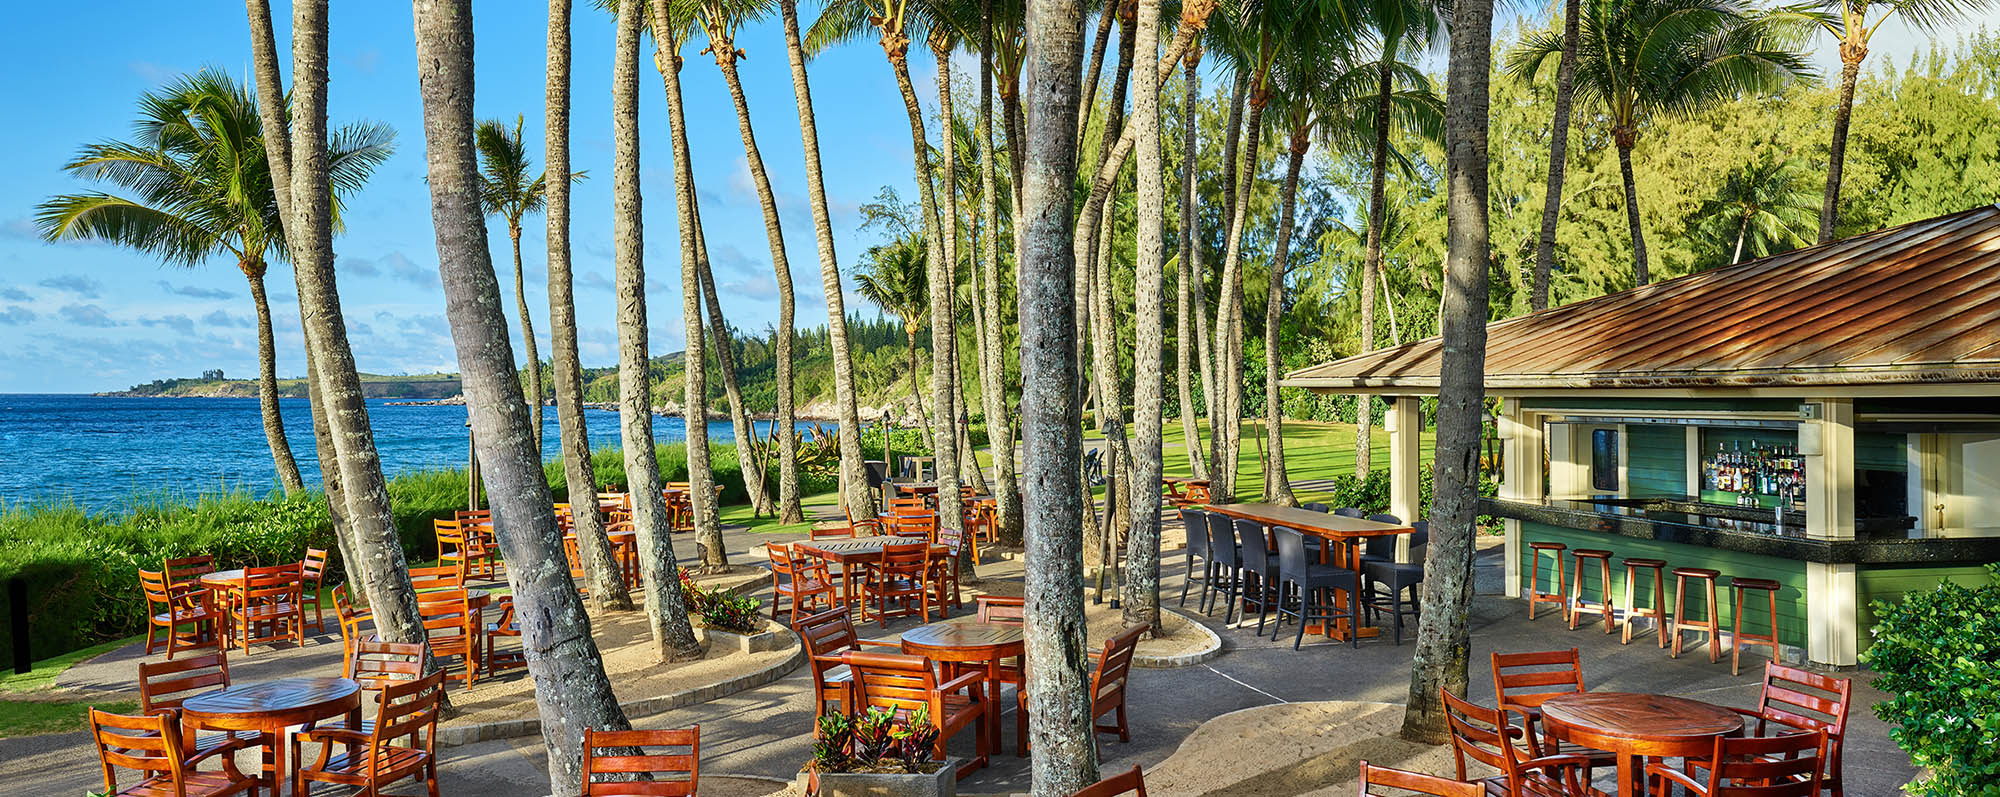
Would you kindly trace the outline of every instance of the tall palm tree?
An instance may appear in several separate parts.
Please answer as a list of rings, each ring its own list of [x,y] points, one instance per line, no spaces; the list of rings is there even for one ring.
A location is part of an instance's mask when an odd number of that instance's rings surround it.
[[[1137,441],[1132,456],[1130,525],[1122,620],[1127,627],[1142,625],[1159,628],[1160,491],[1152,488],[1162,477],[1164,365],[1164,238],[1166,195],[1161,124],[1160,87],[1142,79],[1132,100],[1137,158],[1137,215],[1135,281],[1134,386],[1134,420]],[[1155,60],[1160,46],[1160,0],[1139,0],[1136,16],[1135,55],[1148,64]]]
[[[1473,526],[1477,509],[1477,455],[1483,407],[1486,324],[1488,313],[1488,84],[1491,61],[1492,0],[1458,0],[1453,4],[1446,96],[1447,272],[1434,494],[1431,518],[1432,535],[1424,568],[1423,605],[1429,607],[1420,618],[1402,734],[1403,738],[1436,745],[1447,738],[1440,689],[1463,695],[1468,681],[1469,635],[1466,617],[1472,598]]]
[[[1936,31],[1964,18],[1969,12],[1989,6],[1992,0],[1812,0],[1807,7],[1816,7],[1818,23],[1836,39],[1842,64],[1841,81],[1832,132],[1827,178],[1820,212],[1817,242],[1824,243],[1833,239],[1838,218],[1838,204],[1855,89],[1861,62],[1865,59],[1872,36],[1890,17],[1899,15],[1924,31]],[[1877,10],[1882,14],[1871,22],[1870,15]]]
[[[723,382],[725,397],[729,404],[736,450],[741,468],[742,479],[755,515],[776,514],[767,486],[763,461],[757,452],[753,420],[744,399],[737,374],[734,334],[723,314],[711,269],[705,238],[701,233],[698,202],[694,208],[696,223],[692,226],[696,241],[696,262],[702,300],[705,306],[709,332],[708,345],[714,349],[717,367]]]
[[[1656,113],[1686,116],[1744,92],[1770,90],[1813,74],[1801,55],[1784,47],[1785,27],[1759,15],[1744,0],[1588,0],[1580,11],[1581,37],[1577,44],[1575,92],[1584,104],[1600,108],[1609,121],[1620,164],[1634,256],[1635,283],[1642,286],[1650,282],[1649,262],[1638,207],[1631,155],[1644,121]],[[1519,78],[1532,79],[1551,58],[1559,58],[1564,46],[1561,37],[1548,31],[1529,32],[1508,58],[1507,69]]]
[[[805,52],[797,14],[797,0],[778,0],[782,19],[804,151],[807,191],[815,228],[815,243],[819,259],[823,296],[827,306],[830,347],[832,351],[834,389],[839,426],[837,433],[842,504],[856,516],[869,517],[875,512],[873,496],[867,487],[860,441],[861,426],[855,387],[853,362],[846,329],[845,304],[821,169],[817,131],[805,61]]]
[[[63,168],[76,176],[108,182],[135,193],[128,197],[99,192],[60,195],[38,204],[36,223],[45,240],[104,240],[157,256],[168,265],[193,268],[218,255],[232,255],[249,284],[257,319],[259,350],[259,393],[263,424],[280,486],[289,493],[304,487],[286,436],[278,403],[273,327],[265,286],[268,258],[286,258],[287,252],[254,94],[224,73],[210,69],[187,76],[164,88],[141,96],[137,142],[114,141],[88,145]],[[337,227],[341,196],[355,191],[393,150],[393,131],[380,124],[351,124],[337,131],[329,147],[329,167],[336,192],[333,207]]]
[[[551,347],[551,361],[569,503],[573,508],[597,506],[596,483],[584,412],[582,367],[580,363],[569,239],[570,182],[558,180],[546,188],[546,208]],[[571,74],[571,0],[550,0],[545,97],[547,170],[559,174],[569,171],[569,125]],[[572,524],[579,541],[579,552],[590,586],[590,595],[600,609],[627,610],[634,608],[626,582],[613,554],[603,519],[594,511],[572,512]]]
[[[493,272],[485,226],[485,198],[492,174],[482,177],[474,144],[472,0],[414,0],[416,49],[425,123],[428,182],[447,312],[468,398],[467,405],[504,552],[525,648],[536,653],[526,659],[541,716],[560,717],[577,727],[617,730],[629,727],[609,681],[586,614],[567,570],[547,484],[514,364],[498,282]],[[552,794],[576,794],[582,779],[582,736],[565,728],[544,733]]]
[[[511,131],[499,120],[480,121],[474,132],[475,146],[480,159],[482,207],[487,214],[500,216],[506,221],[513,255],[515,297],[527,365],[527,394],[530,405],[530,423],[536,450],[541,450],[544,398],[540,364],[531,315],[527,302],[520,250],[521,220],[528,214],[542,211],[546,204],[546,174],[531,174],[531,164],[522,135],[524,117],[517,116],[517,123]]]
[[[1530,302],[1531,311],[1540,311],[1549,307],[1549,285],[1554,265],[1555,241],[1565,177],[1570,123],[1573,103],[1575,66],[1579,36],[1580,0],[1565,0],[1563,15],[1563,49],[1558,64],[1550,142],[1550,158],[1542,219],[1538,239]]]
[[[736,63],[745,53],[735,46],[735,33],[744,24],[767,17],[772,7],[768,0],[701,0],[695,5],[700,22],[710,41],[708,52],[713,55],[730,91],[748,166],[760,200],[779,296],[779,309],[775,350],[777,410],[774,426],[778,429],[779,481],[778,512],[781,523],[798,523],[804,520],[797,475],[797,437],[791,432],[795,415],[793,389],[794,293],[779,213],[752,126],[749,108]],[[744,462],[745,474],[752,472],[754,457]],[[760,483],[752,494],[761,494],[764,486]],[[754,467],[760,478],[762,467]]]
[[[918,382],[919,366],[917,341],[918,333],[924,330],[930,313],[928,261],[924,245],[918,234],[911,233],[870,248],[862,261],[862,268],[854,276],[857,291],[866,299],[899,318],[903,325],[912,395],[921,421],[928,435],[932,426]],[[933,349],[933,359],[943,356]]]
[[[1697,232],[1710,240],[1727,245],[1734,240],[1729,263],[1741,262],[1745,256],[1761,257],[1809,244],[1816,196],[1801,166],[1791,159],[1782,159],[1768,153],[1730,173],[1715,197],[1704,203],[1698,213]]]
[[[1209,470],[1199,440],[1197,419],[1194,414],[1193,369],[1195,362],[1193,345],[1204,345],[1207,338],[1195,329],[1194,320],[1206,313],[1205,269],[1199,265],[1202,244],[1196,219],[1196,209],[1199,203],[1198,182],[1196,178],[1198,122],[1200,48],[1190,50],[1185,58],[1184,95],[1182,106],[1182,157],[1177,290],[1176,335],[1175,339],[1178,399],[1186,456],[1194,478],[1205,478]],[[1204,360],[1202,376],[1207,376],[1207,366]],[[1210,398],[1206,389],[1203,394],[1205,402]]]
[[[985,330],[979,350],[981,361],[981,401],[995,474],[996,521],[1003,537],[1020,527],[1020,508],[1013,427],[1006,403],[1005,330],[1000,291],[998,238],[1001,232],[997,156],[993,136],[995,122],[994,89],[996,65],[995,26],[1002,23],[995,18],[994,0],[980,0],[980,103],[976,127],[979,191],[980,252],[979,283],[972,292],[983,300],[975,305],[980,316],[978,328]],[[1015,177],[1010,168],[1009,182]]]

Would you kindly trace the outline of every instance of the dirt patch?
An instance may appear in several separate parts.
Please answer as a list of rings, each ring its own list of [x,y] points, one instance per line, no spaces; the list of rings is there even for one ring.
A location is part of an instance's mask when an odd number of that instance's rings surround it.
[[[704,774],[700,779],[700,791],[703,797],[764,797],[789,793],[790,784],[758,778],[749,778],[726,776],[712,776]]]
[[[1455,766],[1450,746],[1423,745],[1406,741],[1396,735],[1402,721],[1403,706],[1386,703],[1333,701],[1263,706],[1227,714],[1204,723],[1169,758],[1146,772],[1148,792],[1157,795],[1229,795],[1236,797],[1346,796],[1356,793],[1359,761],[1437,775],[1454,775]],[[1256,750],[1256,756],[1243,756],[1243,750]]]

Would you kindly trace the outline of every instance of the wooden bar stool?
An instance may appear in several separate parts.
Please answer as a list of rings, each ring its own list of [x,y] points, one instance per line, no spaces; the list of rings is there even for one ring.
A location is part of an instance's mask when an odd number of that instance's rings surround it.
[[[1578,549],[1571,552],[1575,559],[1575,569],[1569,602],[1568,619],[1569,629],[1574,630],[1577,626],[1580,615],[1594,613],[1602,616],[1606,634],[1615,632],[1611,573],[1608,560],[1614,555],[1612,551],[1599,549]],[[1588,562],[1593,560],[1597,562],[1601,577],[1600,596],[1596,602],[1587,601],[1584,597],[1585,570]]]
[[[1781,585],[1776,581],[1768,579],[1733,577],[1731,581],[1733,622],[1732,645],[1732,676],[1740,673],[1740,654],[1746,645],[1762,645],[1771,648],[1773,662],[1778,659],[1776,595]],[[1768,607],[1768,633],[1762,634],[1751,633],[1747,635],[1742,631],[1746,590],[1762,591],[1766,596]]]
[[[1534,620],[1537,606],[1544,603],[1556,605],[1562,609],[1564,618],[1568,618],[1568,607],[1566,598],[1563,592],[1566,575],[1564,556],[1566,544],[1554,542],[1531,542],[1531,563],[1528,584],[1528,619]],[[1539,588],[1539,565],[1543,551],[1552,551],[1556,571],[1553,583],[1554,592],[1542,592]]]
[[[1719,576],[1719,571],[1704,568],[1682,567],[1671,570],[1676,577],[1676,589],[1673,613],[1672,630],[1673,640],[1671,658],[1678,658],[1683,648],[1682,631],[1707,632],[1711,662],[1719,661],[1719,621],[1716,591],[1716,580]],[[1705,593],[1706,621],[1691,621],[1687,619],[1685,610],[1687,585],[1689,578],[1699,580]]]
[[[1666,605],[1663,574],[1666,564],[1665,560],[1646,558],[1627,558],[1623,560],[1626,571],[1626,582],[1623,600],[1624,629],[1621,644],[1629,644],[1632,638],[1634,620],[1641,618],[1653,618],[1660,648],[1665,648],[1667,644],[1666,627]],[[1639,590],[1639,570],[1650,570],[1652,574],[1653,594],[1650,607],[1638,609],[1635,605],[1635,595]]]

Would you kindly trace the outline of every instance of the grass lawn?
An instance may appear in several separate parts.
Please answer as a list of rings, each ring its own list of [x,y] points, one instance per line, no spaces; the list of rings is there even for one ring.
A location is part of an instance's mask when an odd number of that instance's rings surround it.
[[[122,646],[143,640],[143,634],[94,646],[36,662],[27,673],[7,673],[0,676],[0,738],[85,730],[90,705],[115,713],[137,713],[136,701],[51,701],[6,699],[6,695],[40,691],[52,686],[57,676],[71,665]]]

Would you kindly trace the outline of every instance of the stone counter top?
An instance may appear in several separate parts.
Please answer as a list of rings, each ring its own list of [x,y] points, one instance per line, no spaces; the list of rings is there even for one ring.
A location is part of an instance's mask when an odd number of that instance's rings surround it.
[[[1866,536],[1851,540],[1823,540],[1804,537],[1798,528],[1788,524],[1780,534],[1768,523],[1733,521],[1737,528],[1723,528],[1715,518],[1672,512],[1651,514],[1615,504],[1566,500],[1526,502],[1487,498],[1480,501],[1483,514],[1559,527],[1810,562],[1870,565],[1942,565],[1983,564],[2000,560],[2000,529],[1973,529],[1947,536],[1914,536],[1908,532]]]

